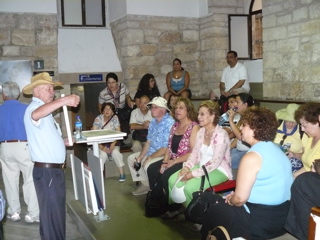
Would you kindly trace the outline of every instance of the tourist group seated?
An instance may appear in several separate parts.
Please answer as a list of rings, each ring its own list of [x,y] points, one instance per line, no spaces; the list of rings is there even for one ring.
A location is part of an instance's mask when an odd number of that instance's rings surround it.
[[[125,105],[131,107],[130,116],[126,121],[129,126],[128,134],[131,135],[131,154],[123,161],[120,141],[100,145],[100,157],[103,161],[114,160],[119,170],[119,182],[127,180],[123,167],[125,161],[130,171],[130,179],[137,184],[132,190],[132,196],[145,195],[145,217],[160,217],[168,220],[185,221],[185,215],[202,183],[206,171],[209,177],[203,181],[204,190],[231,180],[236,180],[236,187],[222,194],[218,193],[222,200],[209,207],[203,215],[203,221],[194,225],[194,230],[199,231],[199,238],[207,239],[208,232],[218,226],[224,226],[231,238],[256,239],[265,239],[276,238],[288,232],[299,239],[307,239],[309,218],[311,208],[320,205],[320,193],[316,188],[320,182],[320,176],[314,161],[320,158],[320,103],[309,102],[301,105],[290,103],[284,108],[274,112],[267,108],[258,106],[244,84],[248,78],[239,64],[231,56],[235,53],[228,53],[227,61],[230,67],[238,65],[240,76],[239,82],[227,69],[219,90],[211,92],[212,100],[208,99],[200,103],[199,108],[195,109],[189,88],[190,78],[189,73],[183,69],[179,59],[173,60],[173,70],[166,75],[167,91],[162,98],[153,74],[145,74],[141,79],[132,101],[126,86],[118,82],[115,74],[107,74],[107,88],[100,93],[101,114],[94,120],[93,129],[109,129],[122,131],[121,113]],[[228,77],[233,79],[234,87],[228,83]]]

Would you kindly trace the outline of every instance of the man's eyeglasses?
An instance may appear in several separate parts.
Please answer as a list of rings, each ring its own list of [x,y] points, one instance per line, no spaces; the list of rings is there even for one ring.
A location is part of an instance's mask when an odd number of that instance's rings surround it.
[[[279,144],[281,145],[279,146],[282,146],[284,142],[284,141],[287,137],[287,135],[283,135],[283,137]]]

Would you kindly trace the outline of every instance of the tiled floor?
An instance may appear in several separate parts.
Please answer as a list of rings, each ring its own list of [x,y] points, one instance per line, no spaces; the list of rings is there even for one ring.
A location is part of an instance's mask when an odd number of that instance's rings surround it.
[[[125,183],[119,183],[116,176],[106,179],[105,183],[107,207],[105,212],[111,219],[103,222],[97,222],[94,220],[92,215],[86,215],[83,206],[77,201],[72,201],[69,206],[80,216],[81,229],[85,229],[83,234],[85,237],[87,231],[92,234],[86,239],[104,239],[104,236],[108,236],[108,239],[148,239],[157,240],[168,239],[181,240],[185,239],[196,240],[200,239],[200,233],[192,231],[192,223],[184,221],[178,222],[174,220],[164,220],[160,218],[146,218],[144,215],[144,205],[145,195],[141,196],[134,196],[130,193],[136,188],[129,176]],[[273,240],[293,240],[297,239],[286,233],[285,235]]]
[[[130,193],[136,188],[129,175],[124,183],[118,183],[118,177],[112,177],[105,179],[106,198],[107,206],[105,212],[110,218],[110,220],[97,222],[92,214],[86,214],[85,209],[79,202],[74,200],[74,196],[73,187],[70,169],[66,169],[67,191],[67,210],[69,214],[67,217],[67,240],[101,239],[108,239],[112,240],[125,239],[155,240],[170,239],[179,240],[188,239],[193,240],[200,239],[199,233],[191,230],[192,224],[184,221],[178,222],[171,220],[163,220],[160,218],[146,218],[144,215],[144,202],[145,196],[134,196]],[[38,224],[28,224],[21,220],[18,222],[12,222],[5,219],[4,224],[5,239],[20,240],[39,240]],[[275,240],[296,240],[289,233]],[[22,214],[26,212],[25,205],[23,204]],[[3,184],[0,180],[0,188],[3,189]]]
[[[21,213],[21,217],[22,219],[16,222],[12,222],[11,220],[3,219],[4,235],[4,240],[40,240],[39,231],[39,223],[26,223],[24,220],[24,216],[27,211],[26,205],[23,200],[23,195],[21,190],[20,192],[20,198],[22,210]],[[83,236],[79,232],[77,227],[73,221],[67,213],[66,224],[67,229],[66,234],[66,240],[84,240]],[[67,201],[74,200],[73,192],[73,188],[71,178],[71,170],[66,168],[67,192]],[[2,168],[0,174],[0,188],[4,193],[4,187],[2,179]]]

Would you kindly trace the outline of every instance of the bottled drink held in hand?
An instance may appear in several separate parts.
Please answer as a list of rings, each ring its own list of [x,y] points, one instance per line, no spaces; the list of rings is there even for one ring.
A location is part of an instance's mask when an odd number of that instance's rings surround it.
[[[218,124],[220,126],[222,126],[224,123],[229,121],[229,116],[228,112],[226,112],[220,116]],[[230,109],[234,111],[238,110],[237,109],[236,106],[235,108]]]
[[[82,121],[80,117],[81,116],[77,116],[76,118],[75,125],[75,132],[76,132],[75,136],[76,140],[78,140],[82,138]]]
[[[141,162],[139,162],[135,161],[134,164],[134,168],[137,172],[136,177],[137,176],[138,178],[140,175],[138,172],[140,170],[141,166]]]

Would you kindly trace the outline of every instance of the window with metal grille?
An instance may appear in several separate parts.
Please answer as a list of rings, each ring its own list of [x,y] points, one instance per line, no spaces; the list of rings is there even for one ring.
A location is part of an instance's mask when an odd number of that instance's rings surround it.
[[[61,6],[62,26],[67,27],[106,27],[105,14],[105,0],[61,0]]]

